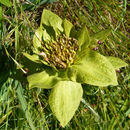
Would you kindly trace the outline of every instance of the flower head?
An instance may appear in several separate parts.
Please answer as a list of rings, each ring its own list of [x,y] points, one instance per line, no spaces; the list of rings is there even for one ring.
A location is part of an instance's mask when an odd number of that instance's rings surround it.
[[[54,40],[45,44],[43,42],[42,47],[43,45],[42,50],[44,54],[43,56],[43,60],[47,62],[49,65],[58,69],[65,69],[71,65],[74,61],[76,58],[76,54],[78,50],[78,41],[74,38],[69,37],[69,38],[64,35],[60,35],[56,38],[55,42]]]

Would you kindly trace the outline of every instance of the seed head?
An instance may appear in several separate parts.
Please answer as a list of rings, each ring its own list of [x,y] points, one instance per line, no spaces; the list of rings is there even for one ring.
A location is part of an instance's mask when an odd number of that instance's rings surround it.
[[[59,36],[56,40],[57,41],[53,41],[45,44],[42,44],[43,48],[42,51],[44,51],[40,54],[44,54],[43,57],[43,58],[49,65],[54,67],[58,69],[60,68],[64,69],[71,65],[74,61],[76,57],[76,54],[78,50],[78,41],[74,38],[69,37],[69,38],[64,35]]]

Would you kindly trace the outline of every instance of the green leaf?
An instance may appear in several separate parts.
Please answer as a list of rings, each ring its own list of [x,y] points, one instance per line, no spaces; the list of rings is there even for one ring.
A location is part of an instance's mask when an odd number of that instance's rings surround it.
[[[49,98],[49,103],[52,111],[55,115],[56,117],[60,122],[63,127],[69,122],[75,113],[75,112],[77,109],[80,103],[80,101],[82,97],[83,91],[81,85],[81,84],[75,82],[69,81],[61,81],[57,83],[52,90],[50,95]]]
[[[79,44],[79,50],[77,54],[77,60],[76,58],[75,62],[79,62],[84,58],[87,53],[89,49],[90,40],[89,33],[86,27],[84,26],[80,33],[79,34],[78,40]]]
[[[91,42],[96,42],[96,44],[99,39],[102,43],[105,39],[106,39],[111,32],[113,30],[109,29],[105,29],[107,30],[103,30],[99,32],[98,32],[91,37]]]
[[[29,53],[24,53],[22,54],[30,60],[37,63],[41,63],[39,59],[39,56],[34,54],[32,55],[27,54]]]
[[[8,117],[12,112],[12,111],[11,109],[8,113],[3,115],[0,119],[0,124],[2,124],[7,117],[8,119]]]
[[[50,39],[51,39],[49,35],[46,31],[47,30],[43,30],[43,29],[39,27],[36,31],[34,36],[33,39],[33,44],[34,48],[38,51],[41,47],[42,48],[43,39],[45,41],[50,41]]]
[[[84,26],[80,33],[78,38],[79,46],[79,51],[81,51],[88,47],[90,43],[90,40],[89,33],[86,27]]]
[[[50,41],[51,39],[55,39],[56,37],[56,33],[53,27],[51,26],[43,25],[42,28],[44,30],[43,37],[44,35],[43,40],[46,41]]]
[[[8,7],[11,7],[12,5],[9,0],[0,0],[0,3]]]
[[[118,69],[122,67],[128,66],[129,65],[120,59],[116,57],[113,57],[109,56],[111,57],[106,57],[116,70],[117,69]]]
[[[27,79],[29,83],[29,87],[30,89],[35,87],[40,88],[50,89],[51,88],[59,81],[59,79],[55,73],[54,75],[54,72],[49,71],[51,72],[49,72],[45,70],[44,71],[37,73],[35,73],[27,77]]]
[[[3,11],[1,5],[0,6],[0,35],[1,33],[2,27],[2,23]]]
[[[32,130],[35,130],[35,128],[33,124],[32,117],[31,119],[31,114],[28,109],[28,105],[25,98],[24,97],[23,93],[23,89],[20,83],[18,83],[18,86],[16,91],[18,96],[18,98],[21,104],[22,109],[24,112],[27,119],[27,121],[29,124]]]
[[[77,57],[75,61],[74,60],[74,64],[75,62],[76,64],[81,62],[86,56],[90,48],[86,48],[88,47],[84,48],[81,52],[80,50],[77,54]]]
[[[80,63],[76,65],[72,65],[72,67],[70,67],[68,71],[68,75],[72,81],[76,81],[82,83],[84,83],[92,85],[101,86],[116,85],[118,84],[117,81],[116,73],[114,68],[111,64],[105,57],[94,51],[90,50],[86,56]]]
[[[64,32],[67,37],[71,36],[70,35],[71,30],[73,26],[73,24],[66,19],[63,21]]]
[[[15,27],[15,49],[17,53],[19,49],[19,29],[17,24]]]
[[[40,28],[38,28],[35,33],[34,37],[33,38],[33,45],[36,50],[42,47],[41,42],[42,44],[42,40],[43,30]]]
[[[48,10],[44,9],[42,15],[40,26],[41,28],[43,25],[44,24],[48,26],[52,26],[53,27],[55,31],[59,31],[63,32],[62,22],[63,22],[61,18],[59,16]]]

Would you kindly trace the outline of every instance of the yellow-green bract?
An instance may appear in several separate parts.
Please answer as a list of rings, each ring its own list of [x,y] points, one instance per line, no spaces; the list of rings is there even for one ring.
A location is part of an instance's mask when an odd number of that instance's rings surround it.
[[[94,41],[100,40],[102,43],[105,35],[105,39],[109,35],[111,31],[110,29],[102,31],[98,33],[91,37],[90,38],[89,33],[86,27],[83,27],[80,33],[77,33],[73,25],[69,21],[65,19],[63,20],[58,16],[52,12],[44,9],[42,14],[40,27],[36,31],[33,39],[34,53],[35,54],[31,55],[24,53],[25,56],[33,62],[39,64],[43,64],[43,68],[35,72],[27,77],[29,84],[30,89],[35,87],[39,88],[48,89],[52,89],[49,99],[49,103],[53,113],[60,122],[63,127],[70,121],[78,107],[83,94],[82,85],[83,83],[102,87],[110,85],[118,85],[115,68],[116,69],[123,67],[128,65],[121,60],[117,58],[111,57],[106,57],[92,50],[91,47],[96,42]],[[46,45],[46,48],[49,48],[50,43],[55,41],[57,37],[64,35],[69,38],[77,39],[79,46],[76,59],[74,61],[71,65],[64,69],[57,69],[49,65],[47,61],[48,59],[45,60],[47,52],[43,52],[43,44]],[[28,69],[31,71],[31,68]]]

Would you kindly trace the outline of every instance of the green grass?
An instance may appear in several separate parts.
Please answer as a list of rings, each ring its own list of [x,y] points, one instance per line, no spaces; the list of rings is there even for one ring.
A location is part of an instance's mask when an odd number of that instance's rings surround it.
[[[84,85],[84,94],[80,106],[75,115],[68,125],[64,128],[61,127],[56,119],[53,115],[48,104],[48,97],[50,90],[34,89],[29,90],[26,77],[24,81],[17,76],[15,80],[11,77],[9,75],[16,72],[16,65],[9,56],[9,55],[13,57],[19,64],[21,60],[21,52],[26,51],[30,51],[32,47],[32,41],[33,35],[38,26],[39,26],[41,15],[43,8],[46,8],[51,10],[63,18],[67,18],[69,20],[75,25],[77,30],[78,30],[84,26],[82,25],[86,25],[89,31],[90,35],[103,29],[111,28],[112,32],[105,42],[100,46],[98,51],[104,55],[110,55],[114,56],[119,57],[128,63],[129,61],[129,31],[129,10],[127,9],[130,3],[125,0],[106,0],[108,1],[100,0],[64,0],[61,2],[57,2],[52,4],[36,5],[30,4],[25,6],[25,2],[19,3],[13,0],[11,8],[1,4],[0,6],[3,10],[3,17],[0,13],[0,78],[0,130],[21,129],[37,129],[41,130],[42,129],[52,130],[56,129],[75,130],[104,129],[102,130],[123,129],[129,129],[130,123],[130,118],[129,97],[130,87],[128,82],[130,77],[129,72],[129,67],[123,68],[120,71],[120,73],[117,72],[119,85],[115,87],[111,86],[104,88],[99,88],[92,86]],[[8,53],[4,50],[7,49]],[[24,77],[23,74],[20,76]]]

